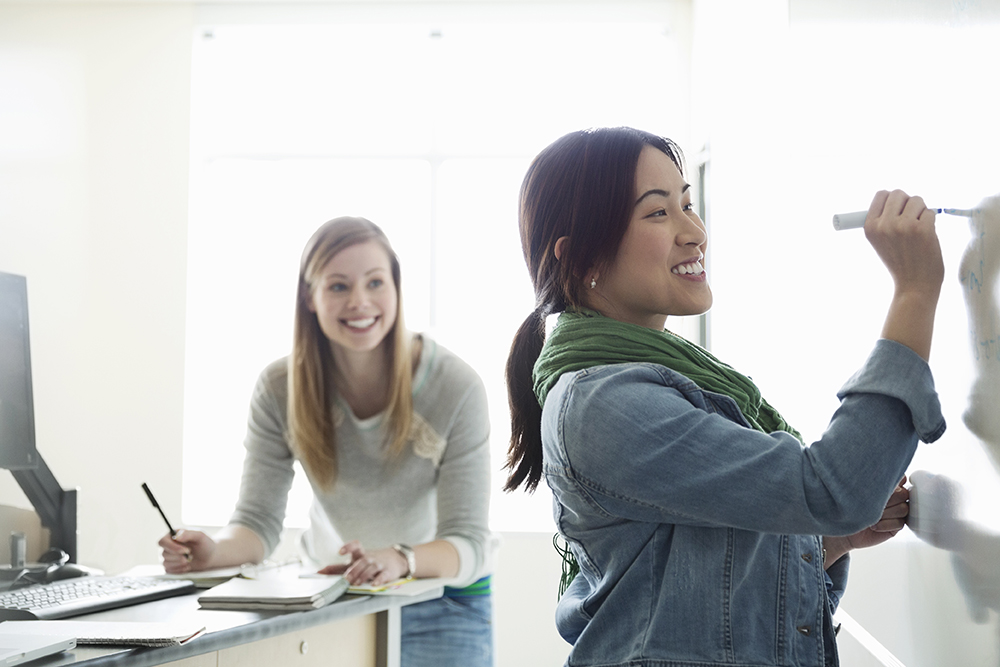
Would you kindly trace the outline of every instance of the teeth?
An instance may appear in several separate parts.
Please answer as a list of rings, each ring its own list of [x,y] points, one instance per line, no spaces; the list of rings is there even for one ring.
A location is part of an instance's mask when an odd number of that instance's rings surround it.
[[[371,326],[376,320],[376,318],[372,317],[367,319],[349,320],[345,321],[346,325],[349,327],[361,329]]]
[[[675,267],[672,271],[673,273],[682,275],[689,274],[701,274],[704,270],[703,266],[700,261],[696,261],[696,262]]]

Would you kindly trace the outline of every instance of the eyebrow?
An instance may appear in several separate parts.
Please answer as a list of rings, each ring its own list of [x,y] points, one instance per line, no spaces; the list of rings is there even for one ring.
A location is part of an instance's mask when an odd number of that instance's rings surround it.
[[[636,201],[634,206],[638,206],[647,196],[658,195],[665,198],[670,196],[670,192],[662,189],[651,189],[642,194]],[[691,188],[691,184],[685,183],[681,191],[682,194]]]
[[[389,269],[385,267],[375,267],[362,274],[366,276],[373,274],[378,271],[389,271]],[[348,278],[347,274],[331,273],[324,276],[325,279],[340,278]]]

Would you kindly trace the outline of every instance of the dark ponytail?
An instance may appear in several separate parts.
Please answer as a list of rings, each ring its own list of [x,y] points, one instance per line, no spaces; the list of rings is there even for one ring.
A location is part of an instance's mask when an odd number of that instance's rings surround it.
[[[523,482],[527,491],[534,491],[541,477],[542,453],[540,426],[541,408],[534,392],[532,373],[534,364],[540,354],[545,338],[543,309],[539,307],[532,311],[516,332],[507,361],[505,374],[511,415],[511,439],[505,467],[510,471],[504,490],[515,491]]]

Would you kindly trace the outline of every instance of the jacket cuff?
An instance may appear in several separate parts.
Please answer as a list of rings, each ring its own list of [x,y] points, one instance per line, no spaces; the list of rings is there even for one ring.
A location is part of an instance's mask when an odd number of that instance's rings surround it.
[[[900,400],[909,408],[916,434],[925,443],[935,442],[944,433],[946,426],[930,369],[927,362],[905,345],[886,339],[879,339],[865,363],[843,386],[837,394],[842,401],[846,395],[854,393],[869,393],[886,395]]]

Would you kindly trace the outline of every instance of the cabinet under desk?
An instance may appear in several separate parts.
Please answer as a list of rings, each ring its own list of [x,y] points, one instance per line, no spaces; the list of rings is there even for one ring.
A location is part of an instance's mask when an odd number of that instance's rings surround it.
[[[400,611],[403,606],[441,597],[444,588],[437,587],[413,596],[372,596],[346,595],[335,602],[315,610],[295,612],[266,612],[207,610],[199,608],[196,593],[75,617],[82,621],[196,621],[206,627],[205,633],[182,645],[159,648],[134,648],[114,646],[81,646],[44,661],[45,667],[146,667],[160,665],[179,667],[246,667],[292,664],[307,667],[314,665],[353,667],[398,667],[400,652]]]

